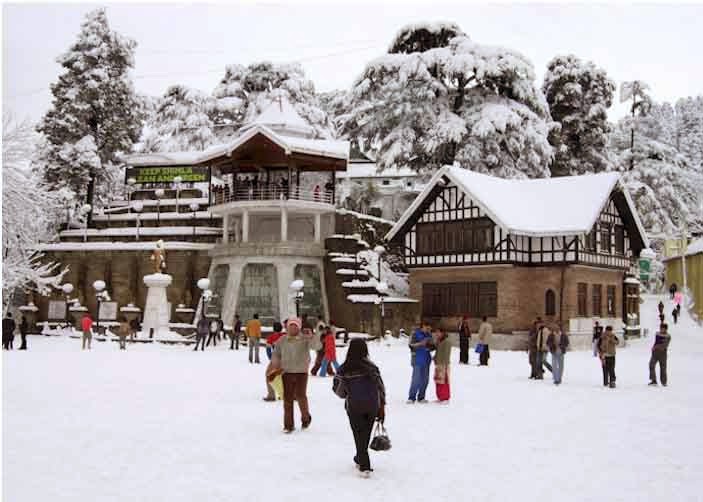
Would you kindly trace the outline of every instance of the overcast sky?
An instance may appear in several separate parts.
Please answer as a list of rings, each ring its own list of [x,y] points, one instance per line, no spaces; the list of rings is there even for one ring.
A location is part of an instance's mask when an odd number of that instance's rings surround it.
[[[618,85],[624,80],[640,79],[649,83],[656,101],[674,101],[680,97],[703,94],[703,5],[666,6],[617,4],[613,5],[444,5],[426,1],[424,5],[385,4],[380,0],[372,4],[306,5],[265,4],[232,6],[220,4],[105,4],[112,28],[138,41],[134,74],[137,91],[160,96],[170,84],[184,84],[210,93],[224,73],[225,64],[270,60],[276,62],[299,61],[319,91],[350,87],[369,60],[384,53],[397,30],[408,22],[447,20],[456,22],[474,41],[516,49],[532,59],[540,86],[547,62],[555,55],[571,53],[602,66]],[[56,80],[60,70],[54,59],[74,42],[84,15],[98,4],[3,5],[3,108],[12,110],[17,116],[38,120],[50,104],[49,85]],[[626,107],[618,104],[610,118],[621,116]]]

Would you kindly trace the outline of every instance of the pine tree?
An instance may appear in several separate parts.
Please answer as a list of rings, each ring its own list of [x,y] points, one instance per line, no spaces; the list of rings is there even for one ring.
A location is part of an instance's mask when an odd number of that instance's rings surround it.
[[[213,123],[210,117],[213,104],[209,96],[199,91],[179,85],[175,85],[168,88],[164,95],[159,101],[147,122],[140,146],[140,150],[144,152],[169,152],[203,150],[217,142]]]
[[[45,181],[52,187],[69,186],[77,197],[85,198],[87,203],[93,205],[93,198],[106,195],[113,170],[111,166],[119,163],[117,154],[130,151],[133,143],[139,136],[142,118],[140,107],[127,72],[134,64],[135,42],[110,29],[104,9],[97,9],[86,16],[76,42],[56,60],[64,71],[51,89],[53,96],[52,106],[37,129],[47,138],[40,156]],[[83,154],[99,159],[99,163],[88,162],[77,165],[71,164],[77,149]],[[93,148],[91,153],[84,152],[87,147]]]
[[[632,99],[630,110],[632,119],[630,122],[631,127],[630,134],[630,151],[634,153],[635,137],[635,131],[638,124],[637,117],[646,117],[650,111],[652,106],[652,100],[648,93],[649,87],[647,83],[637,80],[624,82],[621,84],[620,99],[621,103]],[[634,167],[635,155],[631,155],[629,168],[631,171]]]
[[[583,62],[574,55],[556,57],[549,62],[542,89],[548,104],[552,119],[560,125],[552,130],[549,136],[550,143],[554,148],[554,157],[551,167],[552,176],[574,175],[599,172],[608,170],[610,166],[607,148],[608,135],[610,128],[607,117],[607,110],[612,104],[615,85],[603,69],[597,67],[591,62]]]
[[[703,167],[703,96],[700,95],[694,98],[690,97],[678,100],[676,104],[676,126],[678,138],[678,144],[679,150],[689,158],[694,165]]]
[[[326,113],[321,107],[312,82],[307,78],[300,64],[276,64],[268,62],[259,62],[248,66],[236,65],[227,65],[224,76],[213,92],[215,102],[211,115],[221,137],[231,136],[243,125],[254,118],[272,102],[272,92],[282,92],[296,110],[315,130],[318,137],[327,138],[332,136],[332,128]]]
[[[535,87],[533,65],[521,54],[504,48],[481,45],[473,42],[453,23],[436,23],[410,26],[402,29],[391,44],[391,52],[370,62],[355,83],[349,97],[349,113],[343,119],[343,135],[357,139],[376,156],[379,169],[407,166],[419,172],[432,172],[443,165],[455,163],[502,177],[549,177],[548,163],[553,153],[547,139],[549,129],[547,107],[541,92]]]

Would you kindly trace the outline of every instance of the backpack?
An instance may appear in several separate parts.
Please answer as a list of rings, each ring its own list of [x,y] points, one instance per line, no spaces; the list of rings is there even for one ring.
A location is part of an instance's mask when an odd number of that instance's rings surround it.
[[[346,403],[349,411],[355,413],[363,414],[364,413],[374,414],[378,412],[380,399],[377,384],[373,376],[369,373],[362,373],[343,378],[346,392]]]

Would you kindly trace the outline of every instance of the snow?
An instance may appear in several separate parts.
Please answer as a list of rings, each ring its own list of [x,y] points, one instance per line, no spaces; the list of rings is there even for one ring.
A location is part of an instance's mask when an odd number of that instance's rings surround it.
[[[90,228],[86,229],[66,230],[60,232],[61,237],[82,237],[85,233],[88,237],[103,236],[136,236],[137,231],[136,227],[126,227],[99,229]],[[193,226],[162,226],[160,227],[139,227],[139,236],[148,236],[183,235],[193,235]],[[222,232],[222,228],[210,227],[195,227],[195,235],[220,235]]]
[[[275,130],[279,129],[297,132],[307,135],[315,134],[315,129],[304,120],[295,109],[285,95],[281,94],[278,98],[273,100],[254,120],[250,125],[263,125]]]
[[[394,225],[395,221],[382,218],[342,208],[336,209],[337,214],[344,215],[351,215],[356,217],[356,218],[369,220],[387,224],[390,225]]]
[[[617,390],[602,388],[599,362],[587,351],[566,354],[563,385],[527,380],[529,367],[524,352],[493,352],[490,367],[476,367],[476,353],[471,353],[472,366],[458,366],[456,348],[452,354],[452,399],[449,406],[404,404],[411,373],[406,339],[369,342],[370,357],[379,364],[387,389],[386,425],[394,448],[388,452],[370,452],[374,472],[370,480],[359,479],[352,466],[353,443],[342,401],[331,393],[331,378],[310,378],[308,391],[313,419],[311,429],[282,435],[282,404],[262,402],[264,365],[249,365],[246,350],[230,351],[228,342],[195,354],[185,345],[129,344],[127,351],[119,351],[115,342],[93,342],[93,351],[81,351],[78,338],[29,336],[29,351],[3,352],[4,499],[31,502],[155,500],[303,500],[313,493],[333,493],[336,501],[468,500],[500,501],[507,500],[601,500],[605,491],[609,500],[685,500],[698,500],[703,489],[699,418],[703,413],[703,400],[696,399],[703,374],[703,331],[684,314],[681,322],[672,328],[673,338],[669,352],[670,387],[647,388],[647,365],[652,338],[630,341],[617,354]],[[657,321],[656,301],[652,296],[643,304],[644,322],[652,328]],[[428,398],[434,399],[434,385],[429,385]],[[343,361],[346,350],[338,348],[338,357]]]
[[[112,242],[64,242],[41,244],[35,248],[40,251],[99,251],[103,250],[126,251],[144,250],[145,251],[153,251],[156,244],[152,241],[144,241],[124,242],[114,241]],[[208,250],[214,247],[214,243],[202,243],[169,241],[165,241],[164,246],[166,250]],[[140,236],[142,234],[140,228]]]
[[[141,213],[139,216],[140,221],[149,220],[193,220],[193,212],[178,212],[161,212],[160,215],[155,212]],[[98,214],[93,217],[93,221],[136,221],[138,215],[134,212],[129,213],[105,215]],[[195,216],[195,220],[212,219],[221,219],[223,216],[211,213],[208,211],[196,211]],[[185,205],[181,204],[181,207],[188,207]]]
[[[338,263],[356,263],[356,259],[352,257],[335,257],[337,258],[332,258],[331,262]]]
[[[366,178],[370,179],[389,178],[401,178],[405,179],[409,178],[413,179],[419,176],[417,172],[407,167],[393,167],[378,171],[376,163],[370,162],[357,163],[349,162],[346,172],[341,172],[336,175],[336,179],[349,179]]]
[[[423,192],[406,211],[386,237],[388,241],[400,230],[408,219],[418,208],[443,176],[447,177],[484,208],[494,222],[510,233],[537,237],[581,234],[589,232],[620,179],[620,174],[616,172],[538,179],[503,179],[475,172],[456,166],[446,166],[435,174]],[[637,211],[627,196],[633,216],[638,222]],[[638,225],[646,247],[648,242],[644,229]]]
[[[347,300],[353,303],[376,303],[379,299],[379,295],[375,294],[351,294],[347,296]],[[390,296],[384,296],[383,303],[417,303],[417,300],[411,299],[406,297]]]

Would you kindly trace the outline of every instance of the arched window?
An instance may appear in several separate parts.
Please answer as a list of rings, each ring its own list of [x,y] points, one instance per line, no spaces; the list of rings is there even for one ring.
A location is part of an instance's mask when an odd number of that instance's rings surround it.
[[[545,315],[556,315],[556,300],[554,290],[548,289],[545,294]]]

